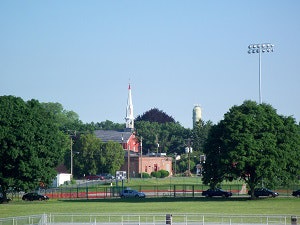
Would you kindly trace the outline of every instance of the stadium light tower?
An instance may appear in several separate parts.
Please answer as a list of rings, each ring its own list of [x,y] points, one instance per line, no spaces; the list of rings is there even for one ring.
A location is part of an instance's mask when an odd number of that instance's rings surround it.
[[[262,44],[250,44],[248,47],[248,53],[250,54],[254,53],[258,53],[259,55],[259,103],[262,104],[262,100],[261,83],[261,53],[269,53],[274,51],[274,45],[270,43],[264,43]]]

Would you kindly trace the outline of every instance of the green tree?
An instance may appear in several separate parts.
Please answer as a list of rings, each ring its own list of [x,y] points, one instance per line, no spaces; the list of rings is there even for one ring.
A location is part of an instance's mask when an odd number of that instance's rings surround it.
[[[108,173],[115,174],[116,171],[119,170],[124,163],[124,151],[122,147],[119,143],[110,141],[106,143],[103,143],[102,146],[102,160],[103,158],[102,172],[106,172]]]
[[[100,139],[98,138],[93,134],[83,134],[79,136],[79,138],[75,141],[73,149],[74,151],[79,153],[74,158],[74,176],[79,177],[81,177],[85,175],[91,175],[98,174],[101,169],[101,150],[100,148],[102,143]],[[66,163],[68,163],[69,159],[66,159]]]
[[[109,173],[113,174],[123,165],[124,161],[124,151],[119,143],[109,141],[111,142],[104,143],[98,138],[93,134],[83,134],[75,141],[74,148],[74,152],[79,152],[74,159],[74,175],[77,177],[82,177],[85,175],[91,175],[103,173]],[[65,160],[68,162],[68,159]]]
[[[263,185],[270,187],[277,185],[287,184],[299,177],[300,165],[298,158],[300,151],[300,138],[299,129],[293,117],[285,117],[277,114],[275,109],[266,104],[258,104],[252,101],[246,101],[240,106],[234,106],[224,115],[224,119],[211,128],[205,148],[207,159],[204,167],[205,171],[203,181],[209,183],[213,186],[225,179],[242,178],[247,184],[250,189],[252,198],[254,197],[254,188],[263,181]]]
[[[202,120],[199,120],[193,128],[192,133],[192,146],[194,151],[198,151],[199,153],[203,153],[204,145],[206,141],[210,130],[213,125],[214,124],[210,121],[206,122]]]
[[[32,100],[25,102],[20,98],[12,96],[2,96],[0,99],[0,156],[0,184],[5,195],[8,188],[13,187],[19,190],[27,191],[36,188],[39,184],[44,185],[50,184],[56,175],[55,168],[62,159],[61,157],[67,148],[67,137],[64,133],[60,131],[58,125],[55,121],[55,117],[50,113],[36,100]]]
[[[190,134],[190,131],[181,126],[179,123],[163,123],[161,124],[156,122],[142,121],[137,121],[135,125],[138,137],[143,137],[143,153],[150,152],[155,152],[171,154],[175,152],[179,154],[184,152],[184,148],[186,144],[185,141]],[[159,149],[158,147],[157,143],[159,144]]]
[[[112,122],[113,121],[107,120],[102,122],[93,123],[89,124],[95,129],[93,130],[123,130],[125,126],[125,123],[121,124]]]
[[[73,130],[81,131],[86,130],[88,126],[83,124],[81,120],[79,118],[78,114],[73,111],[69,111],[64,109],[62,105],[59,103],[54,103],[51,102],[47,103],[41,103],[44,108],[56,118],[56,122],[57,122],[60,129],[66,132],[69,130],[75,131]]]

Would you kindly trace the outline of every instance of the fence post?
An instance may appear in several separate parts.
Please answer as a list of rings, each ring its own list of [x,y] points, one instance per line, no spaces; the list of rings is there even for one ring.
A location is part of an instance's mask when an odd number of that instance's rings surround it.
[[[297,225],[297,216],[291,216],[291,225]]]
[[[192,185],[192,194],[193,192],[192,196],[194,199],[195,195],[195,185]]]
[[[172,214],[166,214],[166,224],[168,224],[172,225]]]
[[[174,197],[176,197],[176,185],[174,185]]]

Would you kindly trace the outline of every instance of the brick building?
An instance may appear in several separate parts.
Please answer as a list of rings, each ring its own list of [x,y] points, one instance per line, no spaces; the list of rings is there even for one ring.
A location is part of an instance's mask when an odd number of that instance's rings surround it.
[[[134,128],[134,121],[133,108],[130,83],[128,89],[128,97],[127,101],[125,123],[126,121],[126,127],[124,131],[102,130],[96,130],[94,134],[104,142],[112,141],[120,143],[122,145],[125,152],[125,156],[124,165],[119,169],[127,172],[127,176],[132,177],[138,177],[138,174],[145,173],[151,174],[151,172],[155,171],[164,170],[168,171],[171,176],[172,174],[172,157],[168,157],[164,154],[154,155],[143,155],[140,143],[138,139],[135,135]]]
[[[127,176],[131,177],[139,177],[139,174],[146,173],[150,174],[154,171],[165,170],[172,174],[172,157],[168,157],[164,154],[152,155],[145,155],[141,154],[141,150],[139,141],[134,132],[128,131],[124,131],[102,130],[96,130],[94,134],[104,142],[112,141],[120,143],[122,145],[125,152],[125,156],[124,163],[120,169],[127,172]],[[130,153],[128,158],[128,152]]]

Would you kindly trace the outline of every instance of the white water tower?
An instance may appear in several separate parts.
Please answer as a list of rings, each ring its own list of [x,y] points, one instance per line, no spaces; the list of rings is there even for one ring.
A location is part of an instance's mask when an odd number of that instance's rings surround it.
[[[201,120],[202,116],[201,108],[200,105],[195,105],[193,109],[193,125],[194,127],[196,123]]]

